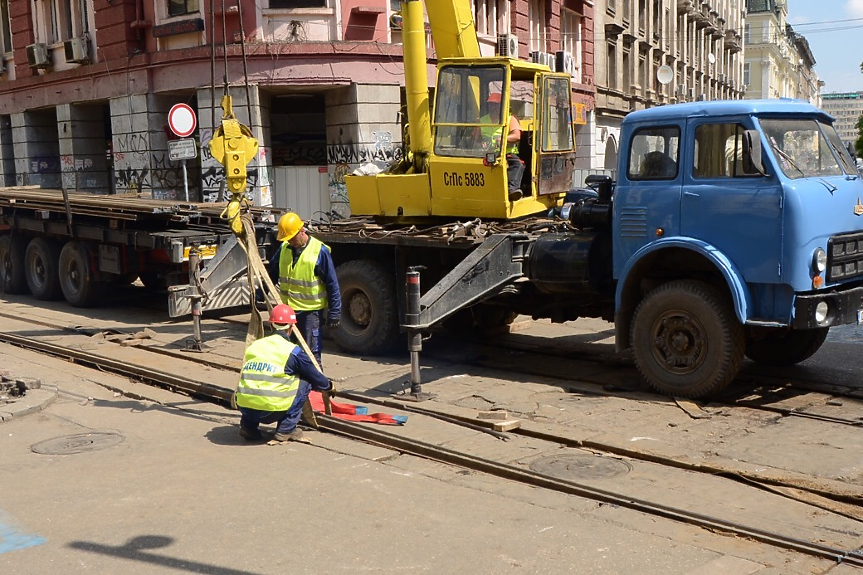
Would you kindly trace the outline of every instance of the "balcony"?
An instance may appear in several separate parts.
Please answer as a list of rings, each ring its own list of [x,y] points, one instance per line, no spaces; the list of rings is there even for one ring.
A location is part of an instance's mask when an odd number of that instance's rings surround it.
[[[692,0],[677,0],[677,11],[678,15],[688,14],[692,12],[694,9]]]

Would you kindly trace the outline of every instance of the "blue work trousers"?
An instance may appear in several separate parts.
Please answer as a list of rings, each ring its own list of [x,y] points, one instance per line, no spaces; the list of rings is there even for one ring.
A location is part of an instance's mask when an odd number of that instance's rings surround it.
[[[511,192],[520,189],[522,181],[523,174],[525,170],[525,166],[524,161],[514,154],[506,154],[507,168],[508,190]]]
[[[302,415],[302,408],[311,390],[311,384],[301,379],[298,391],[293,403],[287,411],[264,411],[241,407],[237,407],[241,413],[240,427],[250,430],[257,430],[260,424],[277,423],[276,433],[289,433],[295,429]]]
[[[297,323],[297,327],[321,368],[322,368],[321,353],[322,349],[321,336],[321,326],[323,322],[324,310],[315,310],[311,311],[296,311]]]

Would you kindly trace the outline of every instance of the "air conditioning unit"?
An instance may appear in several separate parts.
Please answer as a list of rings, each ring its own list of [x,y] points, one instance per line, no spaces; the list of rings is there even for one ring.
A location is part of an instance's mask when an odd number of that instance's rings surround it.
[[[497,47],[497,54],[500,56],[504,56],[515,59],[518,59],[518,40],[517,36],[510,34],[502,34],[498,36]]]
[[[530,62],[542,64],[544,59],[544,53],[539,51],[532,51],[529,55]]]
[[[566,51],[557,51],[555,57],[557,71],[573,75],[574,71],[574,60],[572,54]]]
[[[26,46],[27,57],[29,66],[33,68],[46,68],[51,66],[51,62],[46,44],[42,43],[37,43]]]
[[[680,84],[677,89],[677,95],[682,96],[685,94],[686,90],[685,84]]]
[[[546,65],[550,68],[552,72],[558,71],[556,63],[556,59],[555,54],[549,53],[545,53]]]
[[[688,96],[690,99],[694,99],[695,97],[695,89],[693,88],[689,88],[688,92]]]
[[[69,63],[86,63],[90,61],[89,50],[89,39],[87,35],[85,35],[67,40],[64,43],[65,61]]]

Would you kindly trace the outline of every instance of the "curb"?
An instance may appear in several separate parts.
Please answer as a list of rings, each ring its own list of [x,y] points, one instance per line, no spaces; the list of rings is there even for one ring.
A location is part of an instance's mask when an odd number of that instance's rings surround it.
[[[16,399],[12,403],[0,404],[0,422],[8,421],[14,418],[23,416],[37,412],[42,410],[54,401],[57,396],[57,391],[42,389],[32,389],[27,391],[26,395]]]

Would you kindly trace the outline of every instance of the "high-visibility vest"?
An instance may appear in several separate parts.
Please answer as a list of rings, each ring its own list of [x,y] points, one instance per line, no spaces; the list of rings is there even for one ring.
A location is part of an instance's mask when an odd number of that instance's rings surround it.
[[[280,257],[279,268],[279,289],[282,302],[288,304],[296,311],[310,311],[328,308],[328,301],[325,283],[315,275],[315,267],[321,251],[326,245],[310,235],[308,244],[301,253],[295,266],[293,262],[293,253],[287,245],[283,246]]]
[[[300,379],[297,375],[289,375],[284,372],[288,359],[296,346],[278,333],[253,342],[246,350],[243,365],[236,393],[236,402],[238,406],[264,411],[287,411],[293,403],[299,387]]]
[[[486,115],[481,118],[482,125],[479,127],[484,138],[493,142],[502,140],[503,138],[504,128],[497,125],[487,125],[492,123],[492,118],[488,115]],[[518,155],[519,151],[519,142],[506,142],[506,153],[511,154]],[[509,131],[509,120],[506,126],[506,130],[507,136]]]

